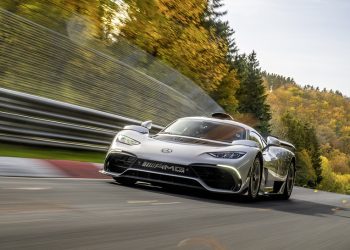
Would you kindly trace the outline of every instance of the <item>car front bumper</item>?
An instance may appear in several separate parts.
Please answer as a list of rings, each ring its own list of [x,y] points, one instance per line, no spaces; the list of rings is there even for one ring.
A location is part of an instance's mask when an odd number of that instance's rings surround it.
[[[185,166],[166,162],[157,162],[152,160],[142,159],[131,153],[123,151],[110,151],[107,155],[104,166],[104,170],[99,171],[103,174],[115,177],[120,177],[131,178],[137,180],[154,183],[162,183],[187,187],[203,189],[211,192],[222,193],[230,193],[237,194],[244,193],[250,180],[246,179],[243,179],[239,171],[235,167],[224,165],[218,165],[202,163],[194,163]]]

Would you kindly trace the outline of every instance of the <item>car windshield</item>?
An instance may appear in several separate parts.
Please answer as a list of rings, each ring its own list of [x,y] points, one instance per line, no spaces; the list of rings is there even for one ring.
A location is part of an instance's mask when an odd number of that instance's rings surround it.
[[[230,143],[236,140],[240,140],[245,139],[246,132],[245,129],[239,126],[222,122],[211,121],[207,120],[189,119],[179,119],[170,125],[160,133],[163,134],[168,134],[186,136],[204,139],[226,142]]]

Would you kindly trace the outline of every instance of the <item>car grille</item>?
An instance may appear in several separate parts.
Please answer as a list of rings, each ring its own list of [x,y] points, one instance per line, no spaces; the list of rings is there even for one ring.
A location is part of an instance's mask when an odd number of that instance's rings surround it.
[[[170,176],[162,174],[146,172],[134,170],[127,170],[123,175],[123,176],[128,177],[135,177],[139,179],[147,181],[164,183],[175,184],[190,187],[203,189],[203,187],[195,180],[180,177],[174,176]]]
[[[109,155],[105,162],[105,170],[111,172],[117,173],[121,173],[125,171],[125,170],[133,165],[137,159],[136,157],[131,155],[125,154],[116,153],[114,154]]]
[[[236,185],[235,181],[231,173],[225,169],[218,168],[213,166],[201,165],[193,165],[191,166],[194,171],[200,178],[205,184],[212,188],[218,189],[233,190],[235,189]]]

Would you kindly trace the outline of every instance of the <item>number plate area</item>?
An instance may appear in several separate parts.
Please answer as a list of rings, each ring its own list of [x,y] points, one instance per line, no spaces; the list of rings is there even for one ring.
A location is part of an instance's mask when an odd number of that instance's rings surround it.
[[[145,160],[138,159],[132,167],[138,169],[147,170],[160,173],[165,173],[183,176],[194,177],[195,177],[193,170],[188,166],[170,163],[161,162]]]

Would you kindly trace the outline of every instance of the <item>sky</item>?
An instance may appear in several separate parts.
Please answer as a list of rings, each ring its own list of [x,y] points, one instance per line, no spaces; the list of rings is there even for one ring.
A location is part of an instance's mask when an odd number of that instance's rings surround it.
[[[255,49],[259,60],[261,68],[266,71],[292,77],[300,85],[308,84],[334,90],[339,90],[350,98],[350,0],[223,0],[227,14],[223,19],[229,21],[230,26],[235,30],[235,37],[240,53],[249,53]]]

